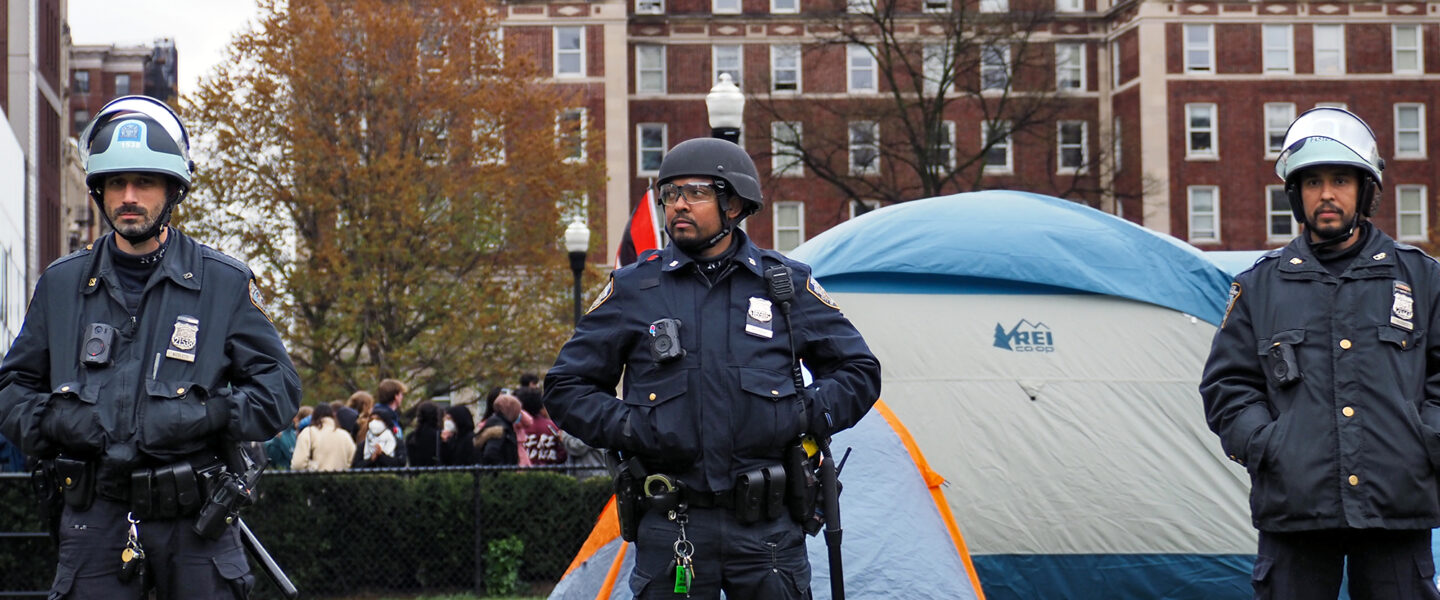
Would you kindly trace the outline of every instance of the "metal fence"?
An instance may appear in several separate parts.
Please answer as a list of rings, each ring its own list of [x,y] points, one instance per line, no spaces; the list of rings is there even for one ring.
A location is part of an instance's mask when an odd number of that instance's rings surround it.
[[[259,483],[257,503],[241,513],[243,518],[306,598],[340,598],[391,594],[472,593],[483,596],[544,595],[559,579],[588,534],[610,494],[610,485],[602,470],[561,468],[437,467],[356,470],[325,473],[267,472]],[[56,551],[34,503],[27,474],[0,473],[0,597],[43,597],[54,573]],[[254,599],[280,598],[279,592],[252,562],[257,580]]]

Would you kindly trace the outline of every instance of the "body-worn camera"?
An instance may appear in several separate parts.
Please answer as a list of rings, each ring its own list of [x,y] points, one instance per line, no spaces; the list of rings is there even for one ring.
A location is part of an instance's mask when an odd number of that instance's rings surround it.
[[[1302,377],[1295,354],[1293,345],[1277,343],[1271,346],[1268,352],[1269,374],[1278,387],[1286,387],[1300,381]]]
[[[86,336],[82,348],[82,364],[91,367],[101,367],[108,366],[111,361],[111,353],[115,335],[115,328],[103,323],[92,323],[86,326]]]
[[[685,350],[681,345],[679,336],[681,323],[678,319],[666,318],[654,322],[649,326],[650,342],[650,349],[652,357],[657,363],[666,363],[685,356]]]

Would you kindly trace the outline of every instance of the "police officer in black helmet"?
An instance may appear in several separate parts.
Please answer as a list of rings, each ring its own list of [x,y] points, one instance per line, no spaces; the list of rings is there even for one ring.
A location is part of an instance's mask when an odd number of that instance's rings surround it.
[[[637,262],[614,272],[545,377],[545,405],[559,426],[589,444],[608,449],[627,459],[620,471],[640,484],[635,567],[629,584],[637,598],[718,598],[722,589],[730,600],[810,598],[810,571],[799,514],[785,493],[784,455],[804,433],[824,436],[856,424],[880,395],[880,366],[860,335],[803,264],[755,246],[737,225],[763,206],[755,165],[739,145],[706,137],[674,146],[662,163],[656,192],[671,245],[642,254]],[[811,371],[814,381],[798,391],[791,374],[796,357]],[[615,396],[623,375],[624,396]]]
[[[0,431],[42,462],[36,477],[45,495],[55,494],[59,513],[59,558],[50,598],[139,599],[154,591],[159,598],[246,598],[254,581],[236,528],[222,525],[199,533],[195,527],[228,463],[238,442],[269,440],[297,412],[300,396],[299,378],[255,288],[251,272],[243,263],[198,243],[169,224],[171,213],[189,192],[192,172],[186,128],[167,106],[149,97],[129,96],[109,102],[80,137],[91,197],[115,232],[49,265],[38,282],[23,327],[0,368]]]

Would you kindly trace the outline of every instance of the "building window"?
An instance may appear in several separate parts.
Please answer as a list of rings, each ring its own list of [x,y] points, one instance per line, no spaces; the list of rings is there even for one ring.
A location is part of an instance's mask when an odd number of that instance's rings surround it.
[[[73,115],[73,127],[72,132],[77,134],[83,131],[90,121],[90,112],[83,110],[76,110]]]
[[[1086,85],[1085,80],[1085,45],[1080,43],[1059,43],[1055,45],[1056,55],[1056,73],[1057,89],[1061,91],[1083,91]]]
[[[1270,185],[1266,188],[1267,208],[1267,239],[1272,242],[1288,240],[1294,237],[1298,229],[1289,203],[1288,196],[1283,185]]]
[[[857,121],[849,123],[849,151],[850,161],[849,170],[851,175],[872,175],[878,173],[880,160],[879,149],[879,123],[868,121]]]
[[[874,14],[875,10],[875,0],[846,0],[847,12],[853,14]]]
[[[1009,79],[1010,49],[1007,44],[986,44],[981,47],[981,65],[980,74],[982,91],[993,90],[1004,90],[1008,87]]]
[[[1083,0],[1057,0],[1056,5],[1056,12],[1084,12],[1084,4]]]
[[[637,45],[635,49],[636,55],[636,92],[640,94],[662,94],[666,92],[666,47],[659,45]]]
[[[80,95],[88,95],[90,92],[90,75],[89,71],[74,71],[72,74],[72,81],[73,93]]]
[[[1401,185],[1396,187],[1397,203],[1397,226],[1398,238],[1402,240],[1425,241],[1429,239],[1427,228],[1428,224],[1427,204],[1426,200],[1427,190],[1426,186],[1420,185]]]
[[[1122,168],[1122,154],[1123,142],[1121,121],[1119,117],[1116,117],[1113,122],[1112,135],[1112,148],[1114,171],[1119,172]]]
[[[804,175],[803,163],[801,151],[802,145],[802,122],[775,121],[771,123],[771,169],[773,175],[785,177],[800,177]]]
[[[771,67],[772,91],[781,92],[798,92],[800,88],[801,72],[799,45],[771,45]]]
[[[1218,186],[1192,186],[1187,189],[1188,200],[1189,242],[1220,242],[1218,225],[1219,217],[1218,194]]]
[[[742,45],[713,45],[712,50],[712,62],[713,68],[712,81],[719,82],[721,74],[729,73],[732,81],[738,87],[743,88],[743,76]]]
[[[1117,88],[1121,85],[1122,81],[1121,70],[1121,63],[1120,46],[1118,42],[1113,42],[1110,46],[1110,56],[1112,80],[1112,85]]]
[[[650,176],[658,176],[659,169],[667,148],[667,125],[663,123],[642,123],[637,125],[637,176],[643,177]]]
[[[1399,103],[1394,106],[1395,122],[1395,158],[1425,158],[1426,152],[1425,148],[1424,113],[1424,105],[1416,103]]]
[[[505,138],[502,125],[496,119],[478,118],[472,123],[471,140],[474,148],[472,160],[474,164],[497,165],[505,164],[506,158]]]
[[[577,163],[586,161],[586,149],[585,145],[586,133],[586,109],[582,108],[563,109],[557,119],[556,128],[556,139],[562,150],[563,160],[567,163]]]
[[[1314,74],[1319,75],[1340,75],[1346,73],[1344,25],[1313,25],[1314,39]]]
[[[1216,142],[1216,105],[1208,103],[1185,104],[1186,118],[1186,137],[1187,141],[1186,154],[1186,159],[1213,159],[1218,158],[1218,146]]]
[[[1293,74],[1293,25],[1264,25],[1262,30],[1263,42],[1263,69],[1266,74]]]
[[[635,9],[635,14],[664,14],[665,9],[664,0],[636,0]]]
[[[1290,125],[1295,120],[1295,105],[1291,103],[1265,103],[1264,108],[1265,130],[1265,152],[1268,158],[1275,158],[1283,149],[1284,139]]]
[[[956,122],[947,120],[940,123],[940,127],[935,131],[935,138],[932,143],[931,153],[931,170],[933,174],[942,175],[947,173],[955,168],[955,155],[954,148],[956,136]]]
[[[1421,30],[1419,25],[1393,25],[1392,30],[1392,72],[1398,74],[1420,74],[1423,62],[1422,57]]]
[[[950,0],[923,0],[923,12],[928,13],[947,13],[951,11]]]
[[[1348,110],[1347,103],[1343,102],[1318,102],[1315,104],[1315,108],[1321,108],[1325,107],[1334,108],[1338,108],[1344,110]]]
[[[1215,68],[1213,61],[1214,54],[1213,37],[1213,25],[1190,24],[1184,26],[1184,68],[1187,73],[1215,73]]]
[[[798,13],[798,6],[799,0],[771,0],[770,6],[772,13],[779,14],[791,14]]]
[[[1088,141],[1087,137],[1088,123],[1084,121],[1058,121],[1057,126],[1057,161],[1059,173],[1086,173],[1088,162]]]
[[[864,214],[871,212],[880,208],[882,203],[878,200],[852,200],[847,201],[848,207],[848,219],[853,219]]]
[[[740,0],[712,0],[712,14],[741,14],[741,4]]]
[[[115,94],[117,96],[131,95],[131,76],[128,74],[118,74],[114,76]]]
[[[584,27],[554,27],[554,74],[556,78],[571,77],[583,77],[585,73],[584,45]]]
[[[1001,13],[1008,12],[1008,0],[980,0],[979,9],[981,13]]]
[[[983,173],[1011,173],[1013,169],[1013,148],[1009,121],[993,121],[982,126],[982,134],[981,143],[984,154]]]
[[[849,93],[873,93],[877,91],[876,64],[875,58],[864,45],[852,44],[848,46],[847,76]]]
[[[797,247],[805,240],[804,227],[804,202],[788,201],[781,201],[774,204],[775,209],[773,227],[774,249],[781,252],[787,252]]]
[[[951,61],[947,46],[943,44],[925,44],[922,52],[923,74],[925,79],[924,88],[925,93],[938,94],[948,92],[950,88],[947,71]]]

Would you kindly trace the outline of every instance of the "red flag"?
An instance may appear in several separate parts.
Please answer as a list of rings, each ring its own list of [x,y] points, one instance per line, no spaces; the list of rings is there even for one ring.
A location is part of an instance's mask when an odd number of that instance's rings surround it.
[[[660,248],[660,230],[652,190],[647,188],[647,192],[630,216],[619,244],[616,259],[616,268],[635,262],[640,254],[647,250]]]

